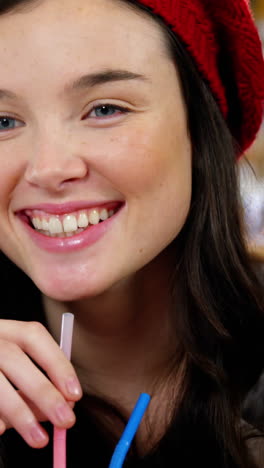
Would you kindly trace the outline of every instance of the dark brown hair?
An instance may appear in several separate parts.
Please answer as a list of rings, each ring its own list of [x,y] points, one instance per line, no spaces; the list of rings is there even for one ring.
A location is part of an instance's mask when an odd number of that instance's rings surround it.
[[[193,191],[191,207],[187,222],[175,242],[175,271],[172,280],[172,297],[176,284],[180,283],[182,307],[177,309],[174,319],[177,336],[180,341],[182,354],[187,362],[185,377],[182,387],[184,391],[180,407],[176,409],[173,421],[173,437],[168,439],[171,449],[177,451],[178,466],[190,467],[196,464],[215,468],[254,467],[253,463],[248,456],[239,428],[243,400],[247,392],[257,380],[263,366],[264,346],[264,302],[260,284],[253,270],[246,248],[236,164],[237,147],[207,84],[199,74],[195,65],[184,45],[162,20],[145,7],[132,0],[118,0],[144,15],[149,15],[160,24],[168,45],[168,52],[177,67],[188,114],[188,125],[193,151]],[[34,4],[34,0],[9,0],[0,5],[0,14],[16,8]],[[168,448],[168,467],[170,453]]]

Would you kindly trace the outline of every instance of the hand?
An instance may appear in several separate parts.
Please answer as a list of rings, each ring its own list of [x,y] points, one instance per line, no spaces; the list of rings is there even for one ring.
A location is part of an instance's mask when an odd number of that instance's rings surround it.
[[[0,436],[9,428],[14,428],[32,448],[41,448],[48,444],[48,435],[44,429],[38,422],[43,421],[50,421],[55,427],[68,429],[75,424],[75,416],[72,409],[75,402],[81,398],[82,392],[75,370],[58,345],[43,325],[37,322],[25,322],[10,320],[0,320]],[[47,375],[39,370],[38,365]]]

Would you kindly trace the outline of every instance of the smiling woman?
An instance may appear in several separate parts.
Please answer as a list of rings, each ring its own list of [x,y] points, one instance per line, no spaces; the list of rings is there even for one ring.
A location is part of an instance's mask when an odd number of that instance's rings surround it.
[[[249,8],[244,0],[225,0],[220,3],[207,0],[50,0],[10,1],[0,5],[0,239],[2,278],[0,334],[0,428],[4,466],[14,468],[24,459],[29,467],[47,468],[51,463],[49,438],[52,425],[68,430],[68,468],[83,466],[83,460],[97,468],[107,468],[115,445],[141,391],[150,393],[151,401],[126,462],[127,467],[205,466],[219,468],[250,468],[261,466],[260,459],[246,443],[250,428],[241,420],[241,409],[244,397],[257,380],[263,365],[264,306],[262,292],[245,246],[236,162],[253,142],[261,124],[264,95],[264,66],[260,42]],[[61,317],[66,312],[74,313],[75,321],[71,365],[58,346]],[[262,435],[258,432],[258,449],[262,451]]]

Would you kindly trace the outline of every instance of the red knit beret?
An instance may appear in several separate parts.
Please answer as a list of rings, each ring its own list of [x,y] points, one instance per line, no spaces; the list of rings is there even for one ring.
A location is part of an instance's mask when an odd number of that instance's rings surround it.
[[[194,59],[199,70],[209,85],[229,126],[232,133],[240,146],[240,153],[244,152],[254,140],[262,122],[264,97],[264,63],[261,42],[247,0],[137,0],[142,4],[150,8],[164,20],[183,42]]]

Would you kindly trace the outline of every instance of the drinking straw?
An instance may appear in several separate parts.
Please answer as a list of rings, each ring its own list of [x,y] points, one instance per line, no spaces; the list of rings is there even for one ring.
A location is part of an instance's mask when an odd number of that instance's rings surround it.
[[[109,468],[122,468],[126,455],[131,445],[133,439],[137,431],[143,417],[151,399],[149,395],[145,393],[142,393],[137,401],[129,420],[119,441],[116,447],[110,462]]]
[[[139,397],[121,437],[116,447],[110,462],[109,468],[122,468],[126,455],[129,449],[143,417],[151,399],[149,395],[143,392]],[[66,429],[60,429],[54,426],[53,445],[53,468],[66,468],[66,436],[67,432]],[[71,355],[74,316],[70,313],[65,313],[62,317],[60,344],[61,349],[62,349],[67,357],[70,361]]]
[[[60,429],[54,426],[53,441],[53,468],[66,468],[66,429]],[[73,331],[73,327],[74,315],[71,313],[64,313],[62,317],[61,331],[60,342],[60,347],[64,352],[67,358],[70,360],[71,356],[72,339]]]

